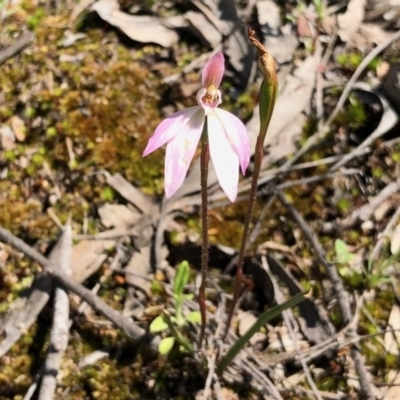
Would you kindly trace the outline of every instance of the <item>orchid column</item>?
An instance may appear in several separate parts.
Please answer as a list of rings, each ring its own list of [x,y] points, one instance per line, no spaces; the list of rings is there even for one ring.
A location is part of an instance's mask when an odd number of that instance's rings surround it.
[[[208,262],[208,249],[207,190],[207,178],[208,158],[210,157],[215,169],[218,180],[223,190],[232,203],[236,200],[240,167],[243,174],[246,170],[250,159],[249,137],[246,129],[242,122],[234,115],[217,107],[222,103],[219,87],[224,73],[224,58],[222,52],[217,52],[205,65],[202,72],[202,87],[197,94],[197,101],[198,105],[173,114],[161,122],[150,139],[142,155],[145,156],[167,143],[165,162],[165,193],[168,198],[174,194],[182,184],[200,139],[202,136],[202,152],[201,159],[202,177],[201,181],[202,201],[202,282],[199,293],[199,301],[202,318],[202,324],[199,345],[200,347],[204,336],[206,320],[206,313],[204,296]]]

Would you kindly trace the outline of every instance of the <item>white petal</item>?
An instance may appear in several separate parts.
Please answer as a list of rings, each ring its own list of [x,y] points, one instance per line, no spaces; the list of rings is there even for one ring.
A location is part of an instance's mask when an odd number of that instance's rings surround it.
[[[205,120],[204,110],[199,107],[197,111],[186,123],[179,126],[180,131],[167,145],[165,160],[165,191],[168,198],[172,196],[179,188],[184,180],[200,139],[202,133]]]
[[[239,157],[242,173],[244,174],[248,166],[250,159],[250,145],[249,136],[246,128],[239,118],[232,114],[227,111],[218,108],[213,111],[217,116],[232,147]]]
[[[209,146],[210,150],[210,156],[214,166],[219,183],[229,199],[232,203],[236,199],[239,175],[239,158],[228,140],[225,129],[216,113],[213,112],[207,116]]]
[[[154,133],[150,138],[146,147],[142,155],[145,156],[172,140],[175,136],[189,127],[189,122],[194,115],[199,111],[200,107],[199,106],[195,106],[190,108],[177,112],[171,115],[165,119],[159,124]]]

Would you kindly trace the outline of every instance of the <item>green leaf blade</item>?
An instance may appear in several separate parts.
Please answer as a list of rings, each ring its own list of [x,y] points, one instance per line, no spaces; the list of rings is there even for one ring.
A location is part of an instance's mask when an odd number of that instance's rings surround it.
[[[161,340],[159,345],[158,348],[159,353],[164,356],[169,354],[173,347],[175,343],[175,338],[173,337],[166,337]]]

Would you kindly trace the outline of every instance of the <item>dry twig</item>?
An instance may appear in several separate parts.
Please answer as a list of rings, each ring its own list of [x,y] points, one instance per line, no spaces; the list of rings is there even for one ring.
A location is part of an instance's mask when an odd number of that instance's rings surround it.
[[[307,380],[311,388],[314,395],[317,400],[323,400],[314,381],[312,377],[311,373],[307,364],[303,357],[299,351],[296,335],[294,329],[295,322],[295,318],[293,313],[291,309],[283,311],[282,315],[294,346],[295,351],[298,357],[301,364]],[[271,273],[270,278],[274,286],[275,296],[277,304],[282,304],[284,301],[284,297],[274,276]],[[265,256],[262,257],[262,262],[265,269],[269,269],[268,267],[267,260]]]
[[[138,326],[130,319],[124,317],[117,311],[105,303],[90,291],[80,284],[73,281],[57,266],[51,262],[41,254],[21,240],[13,235],[8,231],[0,226],[0,240],[10,245],[23,253],[32,260],[40,264],[46,272],[56,279],[60,284],[77,295],[85,301],[97,312],[106,318],[130,337],[149,345],[150,349],[157,353],[158,348],[159,338],[148,334],[145,330]]]
[[[29,45],[34,38],[34,36],[32,32],[26,32],[12,45],[3,50],[0,51],[0,65],[7,61],[9,59],[13,57]]]
[[[337,103],[335,108],[325,123],[322,124],[317,133],[310,137],[300,150],[289,160],[281,167],[287,168],[293,164],[325,137],[332,123],[333,122],[345,103],[354,85],[371,61],[395,41],[400,39],[400,31],[398,31],[389,38],[374,48],[363,60],[357,68],[345,87]]]
[[[4,356],[10,349],[31,326],[36,321],[37,317],[49,300],[53,285],[53,278],[41,272],[35,279],[26,298],[19,298],[10,305],[8,313],[3,317],[0,320],[1,327],[0,332],[4,339],[0,343],[0,357]]]
[[[350,305],[349,296],[343,285],[335,266],[329,263],[325,257],[323,248],[303,218],[286,198],[284,194],[278,191],[277,196],[288,211],[293,220],[297,223],[306,239],[310,244],[319,262],[323,265],[336,293],[338,303],[343,319],[344,324],[349,324],[352,318],[352,314]],[[368,373],[361,354],[355,346],[351,346],[351,355],[354,361],[355,367],[360,380],[360,392],[364,399],[372,400],[376,398],[373,393],[373,386],[369,378]],[[351,338],[357,336],[356,330],[351,326],[348,330],[348,334]]]
[[[349,216],[341,221],[330,223],[325,223],[322,228],[324,233],[330,233],[337,230],[342,230],[349,229],[356,225],[359,221],[363,222],[368,220],[379,206],[386,200],[396,193],[400,190],[400,177],[395,181],[391,182],[384,188],[375,196],[370,198],[368,203],[365,204],[359,208],[355,209],[353,213]]]
[[[57,381],[57,377],[63,356],[68,345],[69,327],[69,301],[68,294],[64,288],[57,286],[55,290],[53,320],[53,324],[50,335],[49,349],[44,366],[43,375],[38,398],[40,400],[49,400],[53,398],[56,389]],[[59,251],[54,255],[52,260],[67,276],[71,275],[72,232],[70,221],[64,229],[61,237],[59,241]]]

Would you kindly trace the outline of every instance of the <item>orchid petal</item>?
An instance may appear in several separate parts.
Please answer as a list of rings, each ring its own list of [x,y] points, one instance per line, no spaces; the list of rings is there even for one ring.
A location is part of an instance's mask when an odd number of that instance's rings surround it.
[[[143,153],[143,157],[146,156],[170,141],[179,134],[184,131],[187,131],[190,126],[190,121],[193,116],[201,109],[198,105],[175,113],[165,119],[159,124],[154,133],[150,138],[146,147]]]
[[[174,125],[174,130],[178,131],[178,134],[168,143],[165,158],[165,190],[167,198],[171,197],[179,188],[184,180],[202,133],[205,120],[204,110],[199,107],[194,107],[198,109],[192,116],[189,121],[180,122],[178,126]]]
[[[216,53],[210,59],[205,65],[202,72],[202,88],[209,88],[212,84],[216,88],[218,88],[221,82],[224,72],[224,57],[221,51]]]
[[[218,180],[223,190],[231,202],[235,201],[237,193],[239,174],[239,158],[234,149],[229,142],[225,129],[216,113],[212,113],[207,116],[208,130],[208,135],[210,155]]]
[[[250,159],[250,145],[249,136],[246,128],[240,119],[235,116],[227,111],[218,108],[214,110],[214,112],[219,120],[228,139],[231,145],[239,158],[242,172],[244,174],[248,166]]]

